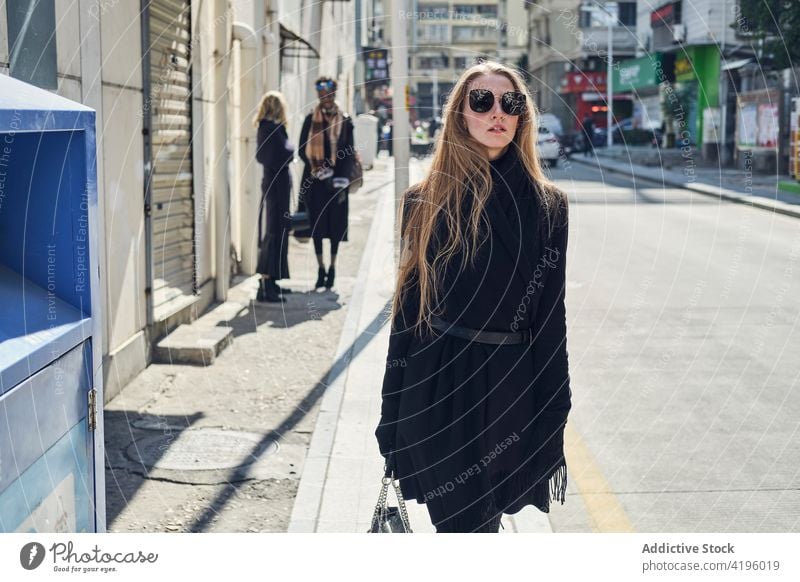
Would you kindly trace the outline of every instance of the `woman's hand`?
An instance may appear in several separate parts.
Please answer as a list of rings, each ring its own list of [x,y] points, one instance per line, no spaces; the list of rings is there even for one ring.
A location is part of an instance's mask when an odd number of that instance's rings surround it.
[[[312,171],[312,174],[316,179],[321,181],[330,178],[334,172],[332,168],[325,166],[321,166],[314,174]]]

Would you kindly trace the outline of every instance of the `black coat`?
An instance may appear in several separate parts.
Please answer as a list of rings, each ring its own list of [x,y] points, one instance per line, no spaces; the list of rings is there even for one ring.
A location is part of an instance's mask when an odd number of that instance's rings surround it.
[[[344,191],[344,201],[338,202],[340,190],[334,190],[331,185],[332,179],[320,181],[311,176],[311,164],[305,153],[312,121],[312,114],[308,114],[304,122],[299,139],[299,156],[305,163],[299,197],[308,210],[311,227],[311,236],[318,238],[326,238],[339,241],[348,241],[347,235],[349,204],[349,188]],[[333,177],[344,177],[349,179],[355,159],[354,128],[350,115],[344,114],[343,126],[340,132],[337,149],[333,156],[335,163]],[[325,128],[324,148],[326,160],[331,156],[330,146]]]
[[[268,274],[276,280],[289,277],[288,260],[288,233],[291,225],[290,212],[290,202],[292,183],[290,164],[294,155],[294,146],[289,142],[285,126],[269,120],[261,120],[257,133],[256,160],[263,165],[263,176],[261,184],[262,197],[260,209],[266,210],[265,232],[261,233],[262,211],[259,212],[259,236],[262,237],[257,268],[257,273]]]
[[[389,458],[405,497],[426,504],[434,522],[448,519],[457,532],[476,526],[475,515],[489,516],[500,510],[511,515],[530,503],[547,513],[551,496],[563,503],[566,484],[566,465],[563,453],[563,430],[571,404],[566,339],[565,280],[567,237],[567,205],[564,197],[551,234],[534,188],[516,161],[512,150],[491,165],[495,185],[507,180],[509,188],[495,188],[485,209],[490,226],[485,243],[480,247],[474,267],[461,267],[459,254],[448,264],[439,296],[443,311],[441,319],[471,328],[510,332],[532,327],[534,335],[533,345],[488,345],[438,333],[418,339],[409,328],[419,310],[418,293],[411,293],[404,302],[404,317],[399,315],[393,323],[382,393],[381,422],[376,431],[381,453]],[[404,204],[405,217],[415,195],[413,188]],[[445,236],[440,222],[439,237]]]

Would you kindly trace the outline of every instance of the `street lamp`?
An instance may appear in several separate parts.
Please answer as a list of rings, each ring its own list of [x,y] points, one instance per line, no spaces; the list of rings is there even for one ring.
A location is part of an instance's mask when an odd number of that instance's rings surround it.
[[[607,143],[607,147],[611,148],[613,144],[613,135],[612,131],[613,117],[613,69],[612,65],[613,61],[613,28],[616,24],[618,20],[618,3],[609,1],[599,4],[596,0],[592,0],[592,4],[604,12],[606,16],[607,32],[607,51],[608,55],[607,68],[607,134],[606,139]],[[594,15],[595,11],[590,5],[582,4],[580,9]]]

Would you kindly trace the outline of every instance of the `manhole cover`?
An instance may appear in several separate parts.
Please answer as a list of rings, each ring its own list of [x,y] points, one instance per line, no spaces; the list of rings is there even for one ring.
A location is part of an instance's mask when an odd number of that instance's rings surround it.
[[[212,429],[198,429],[172,433],[168,432],[150,437],[143,438],[131,444],[127,450],[127,456],[133,461],[152,468],[181,471],[228,469],[250,464],[278,450],[278,443],[274,441],[262,442],[263,436],[250,433]]]

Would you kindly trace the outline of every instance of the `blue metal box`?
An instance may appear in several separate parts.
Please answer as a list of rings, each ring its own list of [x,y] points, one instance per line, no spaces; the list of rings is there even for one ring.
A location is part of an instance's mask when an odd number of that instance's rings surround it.
[[[97,203],[95,113],[91,109],[12,78],[0,74],[0,531],[41,532],[105,531],[105,499],[103,478],[101,296],[98,271],[103,229]]]

